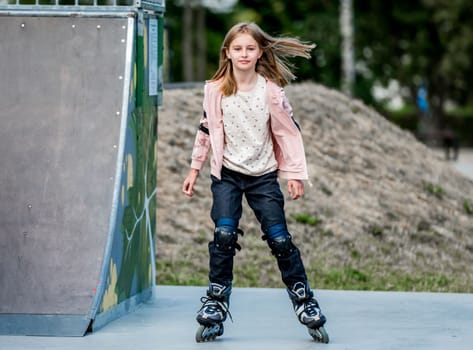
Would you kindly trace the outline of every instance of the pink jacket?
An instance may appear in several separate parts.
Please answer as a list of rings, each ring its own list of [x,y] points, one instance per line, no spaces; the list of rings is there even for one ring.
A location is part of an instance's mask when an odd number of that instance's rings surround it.
[[[299,129],[292,116],[292,108],[289,103],[283,89],[267,79],[267,99],[269,104],[270,120],[275,156],[278,163],[278,176],[284,179],[308,180],[307,168],[302,137]],[[204,110],[204,115],[201,121],[201,126],[197,132],[193,149],[191,167],[200,170],[205,163],[211,147],[212,151],[211,164],[211,174],[220,180],[223,160],[224,146],[224,137],[223,118],[221,106],[222,94],[219,88],[219,81],[209,82],[205,85],[203,106]]]

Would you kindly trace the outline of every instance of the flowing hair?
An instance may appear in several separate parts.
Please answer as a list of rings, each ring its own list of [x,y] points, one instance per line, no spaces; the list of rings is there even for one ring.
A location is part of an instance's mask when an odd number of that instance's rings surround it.
[[[228,31],[225,37],[220,50],[219,67],[213,76],[210,81],[214,81],[222,79],[221,91],[226,96],[237,93],[237,84],[234,77],[232,63],[227,57],[226,52],[237,35],[245,33],[251,35],[258,44],[263,53],[256,66],[256,71],[267,79],[272,81],[282,87],[286,86],[290,81],[295,79],[296,77],[291,70],[293,66],[287,59],[293,57],[297,57],[310,58],[310,51],[316,46],[313,43],[303,42],[296,38],[292,37],[273,37],[263,31],[257,24],[250,22],[243,22],[235,25]]]

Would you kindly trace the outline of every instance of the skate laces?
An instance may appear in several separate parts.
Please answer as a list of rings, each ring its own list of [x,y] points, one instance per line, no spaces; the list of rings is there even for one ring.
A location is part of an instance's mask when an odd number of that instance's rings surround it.
[[[209,313],[222,312],[228,315],[231,321],[233,322],[232,316],[230,312],[229,308],[226,304],[226,303],[220,301],[214,298],[210,297],[203,296],[200,300],[202,303],[202,305],[199,311],[199,312],[203,310],[204,309],[208,310]]]
[[[304,309],[308,316],[312,317],[319,316],[319,310],[320,312],[317,302],[313,299],[306,301],[303,303]]]
[[[296,314],[300,320],[304,323],[303,320],[306,318],[313,319],[317,319],[321,317],[321,314],[320,309],[316,300],[312,298],[310,299],[302,300],[295,304],[295,310]]]

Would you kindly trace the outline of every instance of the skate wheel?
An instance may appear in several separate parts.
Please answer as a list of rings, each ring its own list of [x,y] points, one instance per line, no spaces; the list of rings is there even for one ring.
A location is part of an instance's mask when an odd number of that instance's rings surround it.
[[[310,328],[308,329],[309,333],[315,341],[321,343],[325,343],[325,344],[329,343],[329,338],[328,334],[324,328],[325,327],[318,327],[320,328],[312,329]]]
[[[202,337],[203,334],[205,330],[205,326],[202,326],[201,324],[197,330],[195,336],[196,342],[200,343],[201,342],[205,341]]]
[[[196,342],[201,343],[199,342],[204,342],[211,341],[215,340],[217,336],[219,336],[223,335],[224,329],[223,324],[221,323],[219,324],[215,324],[211,326],[208,326],[200,325],[196,332],[195,337]]]
[[[217,336],[219,336],[223,335],[224,331],[224,327],[222,322],[219,326],[219,330],[218,331]]]

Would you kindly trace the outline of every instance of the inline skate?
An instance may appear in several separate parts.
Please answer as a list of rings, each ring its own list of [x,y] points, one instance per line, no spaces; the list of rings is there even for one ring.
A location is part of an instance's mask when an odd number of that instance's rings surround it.
[[[329,343],[329,338],[328,334],[323,326],[326,322],[326,317],[322,314],[318,303],[314,297],[313,293],[307,285],[302,282],[297,282],[291,289],[287,289],[290,298],[292,302],[297,317],[300,322],[308,328],[308,332],[314,340],[314,341],[322,343]]]
[[[226,286],[215,283],[210,283],[207,292],[207,296],[201,298],[202,305],[197,314],[196,320],[200,325],[196,332],[195,338],[197,342],[201,342],[212,341],[216,339],[216,337],[223,335],[224,329],[223,323],[227,317],[227,313],[231,320],[231,315],[229,311],[229,300],[231,292],[231,286]]]

